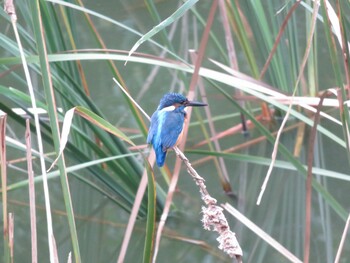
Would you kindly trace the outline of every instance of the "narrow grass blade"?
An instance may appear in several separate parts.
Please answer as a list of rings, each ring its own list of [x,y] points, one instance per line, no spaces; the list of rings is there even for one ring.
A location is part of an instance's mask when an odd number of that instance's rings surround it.
[[[339,263],[341,255],[344,245],[347,233],[350,227],[350,213],[346,222],[345,226],[340,243],[338,249],[336,257],[334,261],[334,263]]]
[[[28,88],[30,95],[32,106],[34,110],[34,116],[37,135],[38,145],[40,156],[40,160],[42,171],[46,176],[45,160],[44,162],[41,134],[40,128],[39,119],[36,109],[36,102],[33,88],[31,79],[28,68],[27,63],[22,46],[20,37],[19,36],[16,23],[16,18],[15,20],[12,15],[12,23],[20,54],[22,65],[23,63],[24,72],[26,77]],[[53,236],[51,213],[49,194],[49,192],[47,184],[47,180],[44,180],[44,191],[46,210],[47,224],[49,244],[50,258],[51,262],[54,262],[53,257],[53,249],[54,251],[53,245],[51,241],[51,237]],[[12,12],[15,12],[14,6]]]
[[[227,204],[222,205],[226,210],[228,212],[248,228],[259,237],[262,239],[275,249],[283,256],[289,260],[291,262],[297,263],[301,263],[303,262],[299,259],[288,250],[284,247],[276,240],[269,235],[269,234],[265,232],[255,224],[249,219],[242,214],[232,206],[230,204],[226,203]]]
[[[2,203],[3,226],[3,236],[4,252],[3,257],[4,263],[8,263],[10,262],[10,258],[9,235],[9,226],[8,222],[7,203],[7,174],[6,151],[6,143],[5,139],[6,135],[6,125],[7,115],[1,115],[0,118],[0,149],[1,177],[1,181]]]
[[[83,107],[78,106],[74,108],[74,112],[78,114],[82,117],[99,127],[114,135],[133,146],[136,146],[124,133],[107,121],[97,115],[88,109]]]
[[[238,161],[261,165],[266,166],[270,166],[271,159],[258,156],[250,155],[246,155],[234,153],[220,152],[214,152],[199,150],[187,150],[186,153],[192,154],[196,154],[206,156],[218,156]],[[330,170],[328,170],[316,167],[312,167],[313,175],[319,175],[324,177],[342,180],[346,182],[350,182],[350,177],[348,174],[340,173]],[[296,167],[288,161],[276,160],[275,167],[287,170],[294,171],[299,171]],[[303,167],[306,171],[307,166],[303,164]]]
[[[242,90],[247,93],[267,102],[283,111],[287,111],[288,108],[277,101],[272,97],[264,95],[260,90],[265,88],[261,85],[259,85],[254,82],[238,78],[233,76],[209,69],[201,67],[199,74],[200,76],[226,84],[233,88],[237,88]],[[97,60],[112,59],[120,61],[125,61],[127,55],[103,54],[99,54],[93,53],[91,54],[71,54],[49,55],[49,61],[53,62],[77,60],[77,59],[84,60]],[[193,68],[188,67],[187,65],[165,61],[161,59],[153,59],[145,57],[135,57],[130,57],[129,61],[140,63],[157,65],[186,72],[193,73]],[[318,124],[318,131],[332,140],[344,147],[346,147],[346,142],[322,126]],[[313,121],[309,118],[298,112],[292,109],[291,115],[304,122],[309,126],[313,126]],[[32,57],[33,61],[37,61],[37,57]],[[14,64],[18,59],[14,59]],[[0,59],[0,65],[1,63],[1,57]]]
[[[84,15],[89,27],[91,30],[97,41],[102,49],[107,50],[107,47],[102,37],[88,12],[84,12]],[[141,117],[139,112],[135,109],[135,105],[128,101],[127,101],[133,115],[139,126],[142,133],[145,134],[147,133],[147,128],[142,118]],[[114,76],[117,77],[120,82],[126,87],[125,82],[122,76],[122,75],[115,64],[112,60],[108,60],[108,64],[111,71]],[[79,6],[84,7],[83,1],[79,0],[78,0]],[[166,52],[164,49],[163,51],[164,55]]]
[[[129,99],[143,114],[149,121],[150,119],[149,115],[141,108],[141,107],[130,95],[118,81],[114,78],[113,79],[113,80],[123,92]]]
[[[66,112],[63,123],[61,139],[60,140],[60,148],[59,153],[56,159],[52,164],[49,170],[55,165],[62,154],[65,148],[68,141],[68,137],[70,132],[73,118],[75,114],[76,114],[84,118],[90,122],[103,129],[134,146],[135,145],[125,134],[108,122],[94,113],[88,109],[80,106],[76,106]]]
[[[38,261],[37,254],[37,240],[36,219],[35,190],[34,177],[32,165],[32,156],[31,145],[30,126],[30,122],[28,118],[26,121],[26,133],[25,133],[27,152],[27,165],[28,177],[29,185],[28,183],[29,192],[30,214],[31,236],[31,241],[32,263],[36,263]]]
[[[243,14],[240,9],[238,2],[227,2],[227,8],[229,19],[231,22],[231,27],[236,29],[236,34],[246,57],[249,66],[251,71],[254,78],[259,78],[259,71],[253,50],[250,37],[248,35],[250,31],[249,24],[246,24],[244,20]]]
[[[46,44],[44,35],[44,31],[39,0],[36,1],[31,1],[31,8],[33,16],[33,27],[35,35],[35,39],[37,44],[37,49],[39,56],[40,67],[41,71],[46,100],[48,105],[48,111],[55,149],[59,153],[59,130],[56,103],[54,95],[54,91],[52,83],[50,66],[48,61]],[[65,163],[63,153],[62,157],[58,159],[58,164],[61,175],[61,182],[65,206],[66,207],[68,223],[72,242],[75,259],[76,263],[81,263],[81,259],[78,238],[77,231],[75,223],[73,207],[70,192],[67,174],[65,168]],[[48,237],[50,245],[50,259],[51,263],[56,261],[54,253],[58,250],[54,246],[54,240],[55,240],[52,229],[52,222],[48,222],[48,231],[49,229]],[[49,205],[49,194],[45,195],[45,203]],[[48,193],[47,183],[44,179],[44,187],[46,193]],[[43,171],[44,175],[47,171]]]
[[[129,189],[120,188],[114,187],[109,187],[113,192],[112,194],[108,191],[97,184],[96,184],[95,180],[90,180],[76,172],[86,168],[93,167],[99,164],[107,163],[114,160],[118,160],[132,156],[139,155],[139,153],[131,153],[129,154],[121,155],[109,157],[88,162],[68,167],[67,168],[67,173],[71,173],[80,180],[110,199],[110,200],[118,205],[126,211],[129,212],[131,211],[131,207],[134,201],[134,196]],[[8,186],[6,190],[10,191],[28,186],[28,180],[24,180]],[[47,173],[47,177],[51,180],[60,176],[60,172],[59,170]],[[146,215],[146,205],[142,204],[138,214],[142,217]],[[34,178],[34,183],[42,182],[43,178],[43,175],[39,175]],[[108,176],[109,174],[103,172],[103,170],[99,170],[102,174],[102,176]],[[100,180],[99,174],[95,176]],[[120,197],[116,198],[115,194],[116,194]],[[109,186],[108,181],[106,186]]]
[[[52,3],[70,7],[70,8],[75,9],[99,18],[106,21],[110,23],[118,26],[134,34],[142,37],[143,35],[140,33],[124,24],[105,16],[91,10],[75,5],[71,3],[59,0],[47,0],[48,2],[52,2]],[[155,45],[159,47],[179,60],[185,63],[187,62],[184,60],[179,56],[175,53],[170,51],[166,48],[158,43],[158,42],[154,41],[151,39],[149,39],[150,42]],[[125,56],[125,57],[124,61],[128,60],[128,56]]]
[[[162,21],[157,9],[154,1],[152,0],[148,0],[144,1],[147,8],[154,22],[154,23],[158,24]],[[174,51],[173,43],[172,43],[166,30],[160,30],[160,34],[161,40],[165,46],[166,46],[172,51]],[[173,24],[176,28],[177,21],[176,19]],[[182,2],[178,3],[181,4],[181,3]]]
[[[156,193],[155,180],[153,170],[149,163],[147,162],[146,161],[146,165],[148,184],[148,203],[147,212],[146,235],[144,248],[143,255],[143,261],[144,263],[148,263],[152,261],[154,244],[154,240],[156,225]]]
[[[129,52],[128,57],[130,57],[134,52],[141,44],[149,39],[167,26],[169,25],[181,17],[188,10],[195,4],[199,0],[188,0],[178,9],[169,17],[156,26],[151,30],[141,37],[134,45]]]

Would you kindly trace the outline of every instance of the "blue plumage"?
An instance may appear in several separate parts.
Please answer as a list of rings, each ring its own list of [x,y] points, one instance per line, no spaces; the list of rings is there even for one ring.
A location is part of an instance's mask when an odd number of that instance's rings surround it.
[[[188,106],[206,106],[206,104],[200,102],[190,101],[182,95],[177,93],[168,93],[163,96],[157,109],[153,114],[151,118],[151,123],[147,139],[147,143],[152,144],[156,155],[156,162],[159,167],[163,166],[165,161],[166,155],[168,149],[174,147],[178,141],[179,137],[182,132],[186,116],[185,108]]]

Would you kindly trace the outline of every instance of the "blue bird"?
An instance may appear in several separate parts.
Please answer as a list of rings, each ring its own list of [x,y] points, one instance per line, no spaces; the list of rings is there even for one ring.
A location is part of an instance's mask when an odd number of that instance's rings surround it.
[[[153,114],[151,118],[151,122],[148,134],[147,141],[148,144],[152,144],[156,155],[156,162],[159,167],[163,167],[166,158],[167,150],[179,144],[181,140],[184,126],[186,118],[186,107],[191,106],[207,106],[207,104],[195,101],[190,101],[182,95],[177,93],[168,93],[163,96],[157,109]]]

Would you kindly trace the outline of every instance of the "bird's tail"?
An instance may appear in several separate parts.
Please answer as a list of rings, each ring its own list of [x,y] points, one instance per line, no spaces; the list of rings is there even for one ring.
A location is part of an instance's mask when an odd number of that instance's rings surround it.
[[[158,167],[162,167],[164,165],[167,152],[168,151],[163,151],[162,147],[157,147],[157,149],[154,149],[156,153],[156,162],[158,166]]]

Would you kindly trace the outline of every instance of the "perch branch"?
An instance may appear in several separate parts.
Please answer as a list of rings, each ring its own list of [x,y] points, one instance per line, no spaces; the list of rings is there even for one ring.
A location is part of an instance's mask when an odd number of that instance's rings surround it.
[[[242,262],[242,257],[243,253],[234,233],[231,231],[227,221],[223,213],[223,208],[216,205],[217,201],[215,198],[211,197],[206,188],[205,181],[196,171],[191,164],[185,155],[180,151],[178,147],[172,147],[178,157],[183,161],[187,168],[188,173],[190,174],[198,187],[200,188],[201,198],[206,205],[207,206],[202,206],[202,210],[203,216],[202,221],[204,229],[209,230],[215,231],[219,233],[219,237],[217,239],[219,243],[219,249],[223,250],[226,253],[231,257],[235,257],[238,262]]]

